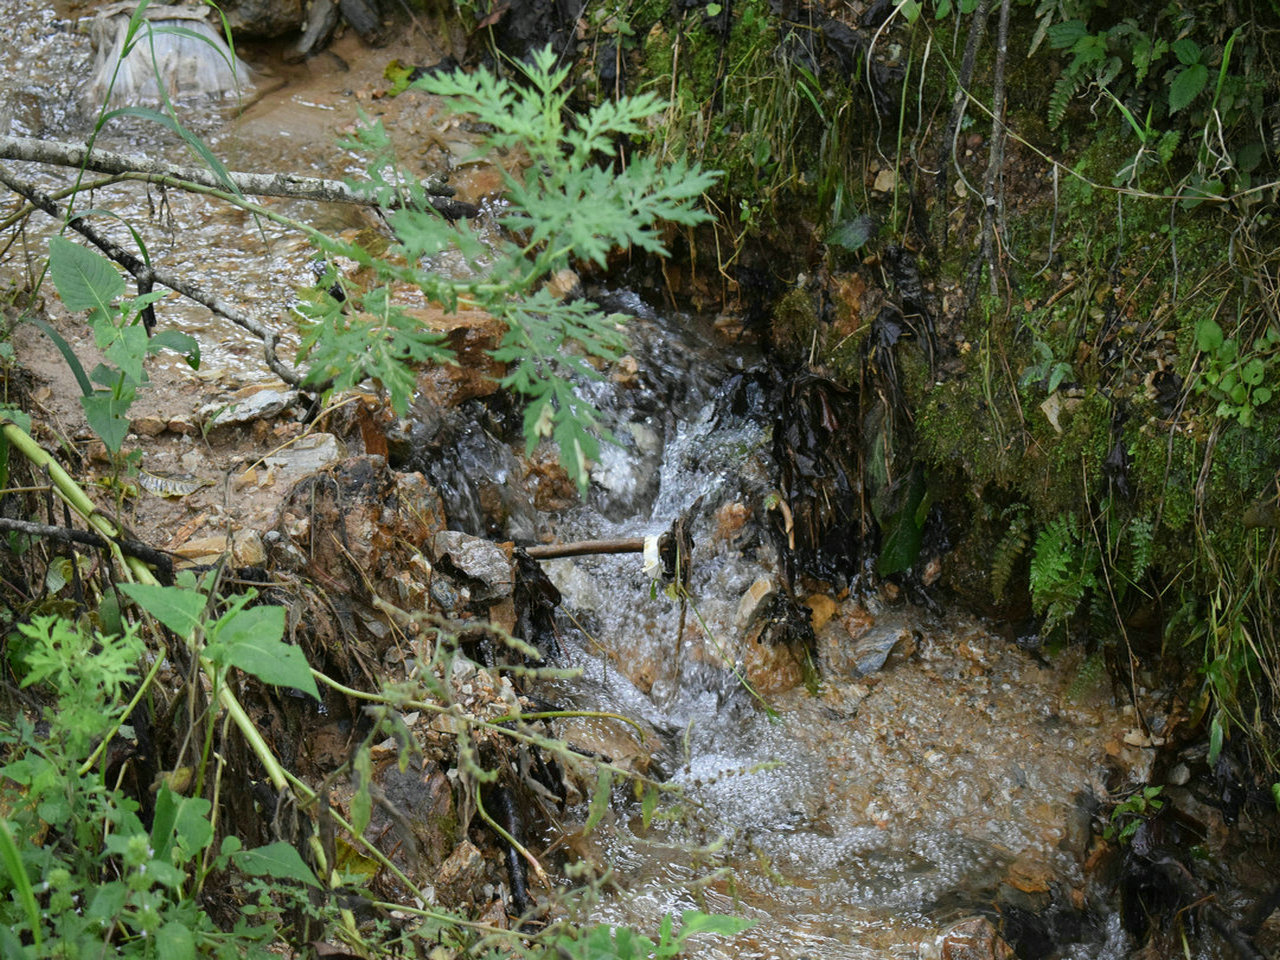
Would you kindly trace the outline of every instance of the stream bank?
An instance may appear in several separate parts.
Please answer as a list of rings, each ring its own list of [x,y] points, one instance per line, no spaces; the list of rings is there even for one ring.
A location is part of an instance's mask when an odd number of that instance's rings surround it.
[[[590,838],[573,839],[592,785],[573,785],[578,802],[546,818],[560,827],[540,838],[547,860],[613,869],[625,892],[596,906],[595,916],[653,926],[663,913],[695,904],[760,920],[737,955],[863,957],[946,955],[943,928],[975,914],[989,917],[1021,956],[1124,956],[1136,948],[1135,922],[1113,904],[1124,882],[1142,904],[1143,874],[1118,881],[1105,872],[1127,856],[1092,837],[1109,818],[1095,806],[1162,778],[1181,817],[1139,855],[1153,861],[1186,833],[1228,841],[1227,818],[1194,792],[1213,772],[1193,743],[1159,754],[1191,720],[1151,704],[1169,692],[1154,675],[1133,692],[1112,690],[1092,653],[1076,647],[1039,660],[962,619],[927,611],[930,560],[953,586],[962,563],[944,552],[941,528],[911,470],[873,475],[930,358],[894,315],[920,313],[891,294],[912,287],[915,259],[903,251],[849,273],[797,283],[760,344],[743,346],[746,310],[712,323],[655,310],[626,290],[611,292],[632,323],[633,350],[595,395],[622,443],[601,455],[586,504],[574,507],[572,487],[544,449],[527,461],[510,443],[517,414],[471,367],[424,392],[412,418],[396,423],[374,396],[356,398],[318,423],[303,424],[304,404],[261,373],[208,316],[167,315],[206,342],[222,384],[160,367],[134,422],[147,470],[188,472],[217,482],[181,497],[132,499],[128,523],[145,539],[209,563],[229,549],[241,568],[264,568],[293,609],[311,661],[345,680],[411,676],[434,652],[374,601],[512,628],[520,621],[510,547],[482,543],[657,535],[688,512],[695,547],[688,605],[656,596],[633,561],[556,561],[545,566],[563,602],[560,657],[584,676],[528,689],[552,704],[622,710],[653,730],[642,744],[620,742],[611,723],[549,728],[581,750],[652,769],[688,791],[683,810],[645,829],[623,795]],[[386,752],[377,756],[389,809],[411,814],[421,859],[412,866],[446,904],[464,904],[500,924],[513,904],[500,843],[467,825],[467,797],[448,780],[454,725],[417,716],[411,728],[433,750],[407,781]],[[353,78],[310,65],[311,82],[285,86],[215,136],[245,166],[294,166],[304,154],[327,173],[342,166],[313,120],[362,102],[388,110],[406,141],[429,141],[430,104],[375,96],[377,71]],[[279,238],[264,261],[244,257],[247,223],[176,202],[168,250],[184,253],[194,237],[215,274],[237,264],[251,280],[227,285],[280,313],[285,290],[309,283],[306,246]],[[363,719],[351,702],[331,697],[319,715],[264,695],[253,707],[282,753],[319,778],[341,761]],[[837,500],[844,515],[796,518],[804,485],[880,501],[878,519],[919,517],[920,570],[877,587],[863,573],[884,555],[864,514]],[[59,357],[28,327],[18,341],[50,418],[74,441],[83,424]],[[446,676],[469,711],[501,718],[517,693],[487,671],[463,664]],[[878,406],[850,400],[861,373],[838,371],[827,347],[855,359],[874,352]],[[758,356],[802,353],[820,342],[825,368],[807,380]],[[824,445],[819,471],[795,471],[787,489],[783,454],[805,454]],[[54,306],[54,319],[80,355],[92,355],[86,336]],[[774,725],[728,667],[736,666],[782,719]],[[796,616],[814,633],[808,660],[805,633],[764,632]],[[965,439],[953,448],[977,469],[982,443]],[[696,900],[681,887],[722,867]],[[334,228],[369,229],[332,210]],[[776,385],[795,388],[784,415]],[[465,641],[482,663],[484,636]],[[790,555],[789,533],[811,547]],[[240,402],[221,423],[216,407]],[[227,390],[258,378],[241,396]]]

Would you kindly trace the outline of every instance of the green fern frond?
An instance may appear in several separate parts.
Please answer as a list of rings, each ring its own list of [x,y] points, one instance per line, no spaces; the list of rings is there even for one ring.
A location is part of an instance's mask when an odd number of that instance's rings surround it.
[[[1049,100],[1048,113],[1048,122],[1050,129],[1056,129],[1063,120],[1068,103],[1078,90],[1081,83],[1081,77],[1077,74],[1070,72],[1065,72],[1056,82]]]
[[[1131,580],[1136,583],[1142,579],[1149,570],[1152,557],[1154,537],[1154,525],[1149,519],[1141,518],[1131,521],[1128,528],[1131,554],[1130,575]]]
[[[1014,504],[1002,512],[1002,517],[1008,525],[1005,532],[995,547],[990,576],[993,600],[1000,601],[1012,574],[1014,565],[1027,548],[1030,538],[1030,519],[1026,504]]]
[[[1076,520],[1074,513],[1068,513],[1057,517],[1041,530],[1037,536],[1030,564],[1030,586],[1034,605],[1038,612],[1043,612],[1055,597],[1060,594],[1069,577],[1070,559],[1076,548],[1075,528]]]

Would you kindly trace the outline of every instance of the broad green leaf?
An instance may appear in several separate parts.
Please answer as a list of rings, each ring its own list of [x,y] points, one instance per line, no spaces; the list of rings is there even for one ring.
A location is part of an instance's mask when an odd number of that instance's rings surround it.
[[[233,854],[233,860],[240,869],[253,876],[268,876],[273,878],[295,880],[314,887],[320,886],[316,876],[292,845],[282,840],[268,845],[243,851]]]
[[[200,624],[207,600],[202,594],[177,587],[168,587],[150,584],[120,583],[120,589],[146,611],[183,639],[189,639]]]
[[[191,369],[199,369],[200,361],[200,349],[199,342],[189,335],[176,330],[169,329],[155,332],[151,337],[148,346],[148,353],[155,353],[161,348],[167,348],[184,355],[188,364]]]
[[[151,838],[155,860],[168,860],[175,839],[182,855],[181,862],[189,860],[191,856],[207,847],[213,840],[213,828],[209,818],[211,802],[203,797],[186,797],[175,793],[166,786],[160,789],[156,802]]]
[[[1197,347],[1201,352],[1211,353],[1215,352],[1223,341],[1224,337],[1221,327],[1213,319],[1207,318],[1196,324],[1196,335]]]
[[[109,315],[114,300],[125,293],[125,281],[110,261],[100,255],[61,236],[55,236],[50,239],[50,274],[64,304],[69,311],[95,310]]]
[[[1244,364],[1240,371],[1241,378],[1246,385],[1255,386],[1261,383],[1264,378],[1266,367],[1262,359],[1255,357]]]
[[[1171,48],[1178,60],[1184,65],[1195,65],[1201,60],[1201,52],[1199,47],[1191,38],[1184,37],[1175,41]]]
[[[1170,113],[1175,113],[1185,108],[1205,87],[1208,77],[1208,69],[1204,64],[1194,63],[1179,72],[1169,86],[1169,105]]]
[[[1207,760],[1211,766],[1216,763],[1221,752],[1224,740],[1224,730],[1222,720],[1222,714],[1218,711],[1211,720],[1209,747]]]
[[[208,653],[212,659],[235,666],[269,684],[296,688],[320,700],[320,695],[304,654],[298,647],[284,643],[282,639],[285,620],[283,607],[265,605],[237,611],[217,627]]]
[[[827,238],[827,243],[838,246],[849,252],[854,252],[861,248],[875,233],[876,227],[874,219],[866,214],[857,217],[845,220],[838,224]]]
[[[87,915],[92,918],[110,922],[114,921],[121,911],[130,892],[125,883],[121,881],[112,881],[98,886],[88,908]]]
[[[92,395],[79,398],[89,425],[102,440],[110,452],[119,453],[130,427],[130,421],[125,415],[132,401],[132,396],[125,402],[106,391],[99,391]]]
[[[171,921],[163,926],[156,934],[156,955],[167,960],[194,960],[196,954],[194,937],[191,931],[184,925],[177,921]]]
[[[753,926],[753,921],[733,916],[701,913],[701,911],[685,911],[682,915],[683,925],[679,933],[679,940],[683,940],[692,935],[700,933],[708,933],[728,937],[734,936]]]
[[[588,817],[583,827],[582,834],[587,835],[599,823],[608,807],[611,791],[613,775],[612,771],[604,766],[598,770],[597,783],[589,805]]]
[[[140,324],[119,327],[100,321],[95,326],[95,335],[106,334],[98,337],[100,347],[105,347],[104,353],[107,360],[114,364],[135,384],[142,384],[146,377],[143,367],[143,362],[148,352],[148,336],[144,327]]]
[[[659,792],[656,787],[650,785],[646,790],[641,804],[642,822],[643,826],[647,829],[651,823],[656,810],[659,797]],[[656,586],[656,581],[653,581],[653,585]]]

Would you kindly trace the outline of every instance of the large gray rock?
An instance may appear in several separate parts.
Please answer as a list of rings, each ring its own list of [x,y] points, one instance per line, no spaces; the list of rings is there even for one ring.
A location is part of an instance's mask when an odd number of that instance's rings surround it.
[[[299,32],[305,19],[304,0],[223,0],[221,6],[233,30],[239,36],[261,39],[268,39]]]

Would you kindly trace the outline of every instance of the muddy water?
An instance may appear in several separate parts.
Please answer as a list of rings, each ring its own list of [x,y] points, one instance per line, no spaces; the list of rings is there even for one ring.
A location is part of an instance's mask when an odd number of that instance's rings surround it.
[[[626,712],[647,720],[663,737],[655,762],[689,793],[676,817],[643,829],[636,811],[620,801],[613,817],[580,850],[612,866],[625,895],[604,899],[599,916],[653,929],[662,913],[695,906],[752,917],[758,925],[730,948],[706,946],[703,957],[898,958],[939,956],[938,934],[952,921],[1017,901],[1031,908],[1095,904],[1080,872],[1089,818],[1081,798],[1096,793],[1104,754],[1141,766],[1141,752],[1122,743],[1132,722],[1097,691],[1070,691],[1072,663],[1047,668],[962,619],[938,619],[874,595],[835,595],[826,606],[830,621],[817,631],[826,666],[816,695],[783,677],[789,654],[758,651],[745,642],[741,600],[759,578],[777,579],[776,556],[761,528],[771,473],[767,424],[727,412],[724,388],[756,359],[731,347],[694,319],[661,317],[624,292],[609,306],[633,314],[633,366],[586,390],[610,418],[620,445],[602,453],[589,505],[551,518],[512,498],[508,533],[528,539],[657,535],[697,502],[691,605],[682,628],[679,605],[652,591],[636,557],[548,562],[547,568],[565,595],[566,656],[583,678],[546,691],[561,703]],[[117,210],[142,228],[156,262],[192,277],[265,322],[287,330],[289,296],[309,279],[310,249],[292,235],[200,198],[115,187],[98,191],[92,205]],[[353,159],[331,146],[366,81],[329,63],[305,68],[237,119],[206,103],[185,114],[233,169],[281,169],[327,176],[353,173]],[[20,135],[83,140],[92,117],[77,99],[91,56],[87,39],[36,0],[14,0],[0,39],[0,127]],[[166,300],[161,319],[199,337],[206,357],[204,376],[238,383],[265,377],[254,342],[204,309]],[[482,523],[473,477],[516,475],[512,455],[478,430],[463,436],[459,475],[442,478],[457,524],[475,527]],[[1114,919],[1103,908],[1086,913],[1056,948],[1057,957],[1104,958],[1124,955]],[[113,150],[143,150],[190,163],[183,146],[147,124],[109,126],[101,142]],[[901,634],[883,671],[854,677],[840,654],[862,636],[892,628]],[[359,212],[272,200],[276,208],[334,232],[366,225]],[[776,719],[746,690],[734,670],[751,674]],[[42,172],[49,186],[69,179]]]
[[[394,57],[432,59],[432,50],[394,45],[364,65],[357,61],[358,45],[350,37],[334,49],[347,53],[351,66],[337,52],[300,65],[284,64],[277,49],[240,50],[255,69],[245,90],[175,102],[178,118],[231,170],[283,172],[329,178],[360,177],[360,159],[336,145],[354,121],[358,104],[375,116],[385,108],[370,99],[385,62]],[[96,216],[94,226],[129,249],[137,249],[128,228],[137,229],[157,266],[183,276],[286,337],[278,352],[287,360],[298,342],[290,309],[296,290],[314,281],[310,263],[316,252],[299,233],[206,197],[121,183],[93,191],[78,207],[109,210],[126,222]],[[75,20],[40,0],[9,0],[0,11],[0,133],[83,143],[93,131],[99,106],[86,97],[95,57],[88,26],[92,9],[77,9]],[[176,295],[156,305],[160,321],[199,338],[205,362],[194,378],[223,384],[275,380],[260,358],[261,345],[237,326]],[[123,115],[106,122],[95,143],[103,149],[126,153],[142,153],[188,167],[204,163],[171,129],[152,121]],[[271,210],[334,234],[372,227],[369,215],[356,207],[267,198],[259,201]],[[9,169],[54,190],[74,183],[75,171],[15,163]],[[44,239],[55,225],[41,214],[31,220],[28,238],[34,260],[45,254]],[[404,142],[414,143],[416,117],[406,117],[400,132]],[[155,361],[180,373],[181,360],[164,354]],[[209,60],[220,62],[214,53],[197,45]],[[157,35],[157,46],[176,39]],[[407,108],[391,107],[398,117]]]

